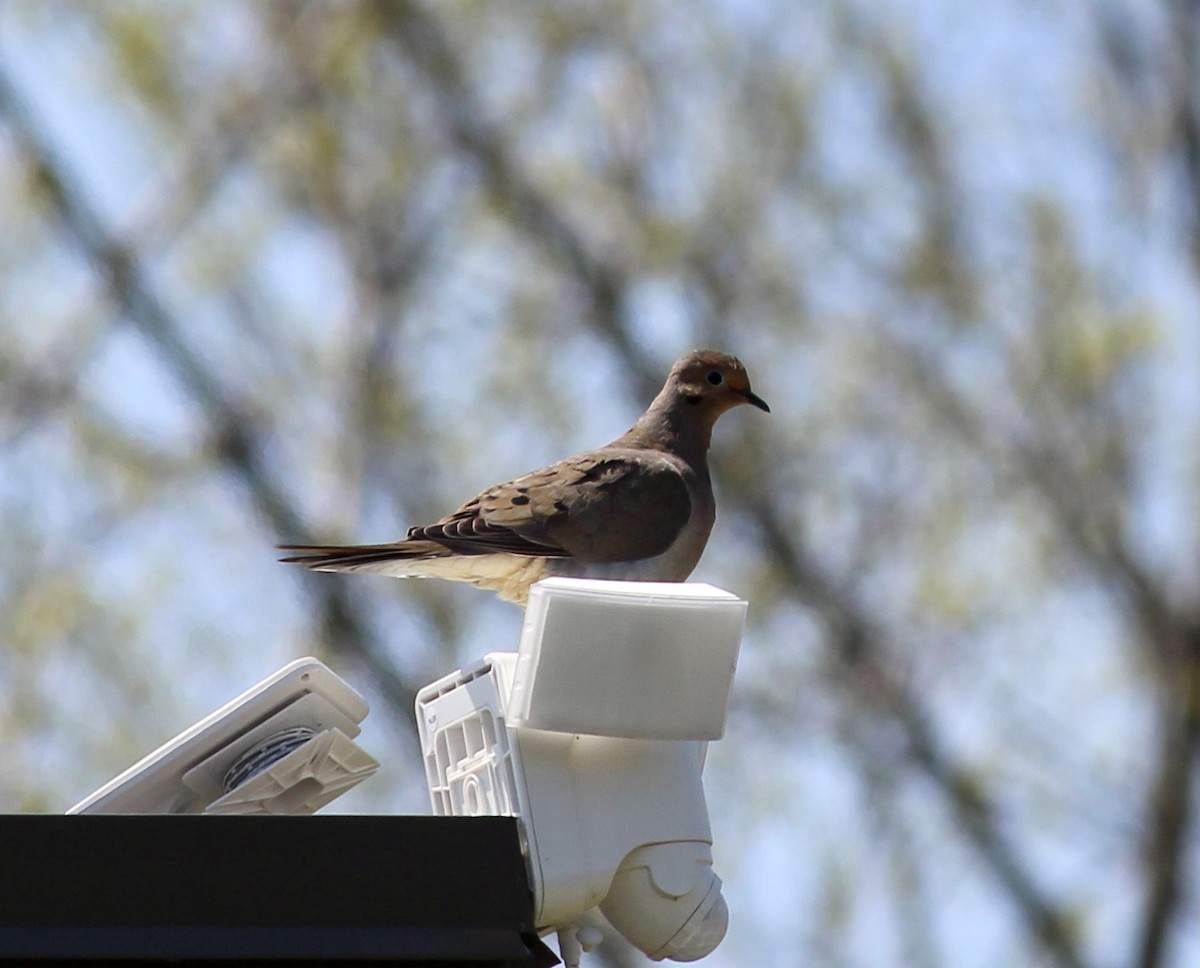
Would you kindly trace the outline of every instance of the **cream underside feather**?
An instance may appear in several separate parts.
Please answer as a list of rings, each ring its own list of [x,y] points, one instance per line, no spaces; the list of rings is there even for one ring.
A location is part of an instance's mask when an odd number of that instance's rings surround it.
[[[425,577],[468,582],[485,589],[493,591],[502,599],[525,605],[529,587],[546,575],[546,560],[541,558],[503,554],[484,554],[405,559],[357,564],[341,564],[335,567],[314,569],[327,571],[372,573],[402,578],[413,577]]]

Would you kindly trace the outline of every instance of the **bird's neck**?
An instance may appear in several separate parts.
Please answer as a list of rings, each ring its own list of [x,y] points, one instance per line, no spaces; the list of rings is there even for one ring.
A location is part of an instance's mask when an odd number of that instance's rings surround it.
[[[660,398],[656,400],[627,433],[613,444],[642,449],[664,450],[677,455],[698,468],[706,467],[706,456],[711,441],[712,423],[701,415],[684,411],[678,400],[667,401]]]

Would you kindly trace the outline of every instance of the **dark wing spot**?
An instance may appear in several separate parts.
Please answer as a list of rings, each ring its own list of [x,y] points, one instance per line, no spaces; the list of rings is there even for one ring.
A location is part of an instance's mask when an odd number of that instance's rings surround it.
[[[527,505],[530,503],[530,499],[527,494],[521,493],[511,499],[512,505],[521,506]]]

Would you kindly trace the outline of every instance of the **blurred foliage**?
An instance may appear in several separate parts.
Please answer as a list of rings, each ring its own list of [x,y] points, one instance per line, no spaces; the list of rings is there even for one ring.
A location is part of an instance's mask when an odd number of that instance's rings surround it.
[[[468,588],[297,574],[273,563],[277,540],[383,541],[448,509],[483,485],[620,434],[681,352],[706,343],[741,355],[774,412],[727,417],[713,446],[721,519],[698,575],[752,600],[729,737],[710,752],[710,806],[734,924],[713,965],[1184,965],[1200,960],[1195,768],[1200,737],[1200,570],[1197,560],[1200,405],[1200,123],[1192,6],[1101,0],[1086,5],[789,3],[605,4],[9,0],[0,9],[0,709],[0,789],[6,810],[60,810],[258,677],[300,653],[322,654],[371,696],[388,770],[350,803],[357,810],[424,810],[409,704],[413,688],[486,651],[515,644],[519,613]]]

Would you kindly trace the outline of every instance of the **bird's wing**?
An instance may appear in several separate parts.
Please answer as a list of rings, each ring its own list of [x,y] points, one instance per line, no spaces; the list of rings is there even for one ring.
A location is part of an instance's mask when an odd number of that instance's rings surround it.
[[[408,539],[435,542],[461,554],[503,553],[530,556],[572,558],[592,562],[630,561],[653,557],[669,549],[688,522],[692,510],[689,489],[676,462],[649,451],[627,450],[586,452],[486,490],[434,525],[411,528]]]

